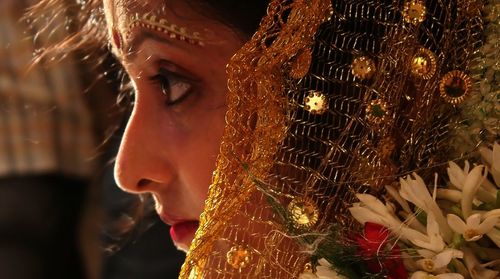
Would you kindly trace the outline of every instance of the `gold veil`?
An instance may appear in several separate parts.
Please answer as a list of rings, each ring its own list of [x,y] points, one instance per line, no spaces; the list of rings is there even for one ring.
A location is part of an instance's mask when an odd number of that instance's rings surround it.
[[[477,68],[477,55],[483,39],[482,0],[406,0],[390,1],[342,0],[337,1],[313,0],[275,0],[270,3],[267,14],[253,38],[233,57],[228,67],[229,81],[228,111],[226,115],[226,126],[216,169],[200,225],[179,278],[296,278],[310,260],[307,246],[301,246],[295,237],[304,233],[325,231],[333,222],[349,229],[355,227],[346,210],[356,193],[365,192],[382,195],[382,186],[391,184],[397,176],[416,170],[427,176],[442,166],[452,154],[464,155],[466,151],[451,148],[449,139],[456,126],[460,125],[461,103],[476,92],[481,73],[471,71]],[[492,134],[485,128],[480,136],[474,139],[473,146]]]

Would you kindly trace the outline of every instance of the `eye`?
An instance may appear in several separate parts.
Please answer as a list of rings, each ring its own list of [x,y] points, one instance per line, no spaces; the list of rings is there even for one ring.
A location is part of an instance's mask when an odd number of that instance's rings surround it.
[[[173,106],[180,103],[188,97],[192,93],[193,89],[193,83],[191,80],[176,73],[174,73],[164,69],[160,69],[158,75],[152,77],[151,80],[158,84],[161,93],[165,95],[166,99],[166,106]]]

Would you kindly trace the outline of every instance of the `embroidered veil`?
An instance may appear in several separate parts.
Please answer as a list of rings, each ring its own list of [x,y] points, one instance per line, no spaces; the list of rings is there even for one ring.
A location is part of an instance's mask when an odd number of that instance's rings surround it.
[[[347,229],[357,227],[347,210],[357,193],[370,193],[380,197],[384,194],[384,186],[395,182],[397,177],[418,170],[423,177],[430,178],[433,172],[439,171],[447,160],[467,155],[483,141],[498,138],[499,122],[489,127],[478,127],[477,134],[467,134],[463,140],[456,134],[465,124],[463,114],[465,100],[479,94],[478,85],[483,79],[478,51],[483,44],[483,3],[479,1],[343,1],[299,0],[295,1],[272,1],[257,33],[233,58],[228,67],[230,93],[226,127],[214,176],[200,226],[183,267],[181,278],[294,278],[308,266],[312,244],[298,241],[301,235],[313,232],[324,232],[334,223]],[[498,116],[498,108],[490,114]]]

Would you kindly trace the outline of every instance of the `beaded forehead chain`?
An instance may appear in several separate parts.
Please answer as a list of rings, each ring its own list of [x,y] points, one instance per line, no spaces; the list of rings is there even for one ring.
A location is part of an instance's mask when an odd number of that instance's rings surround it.
[[[191,44],[200,46],[204,46],[205,44],[201,35],[199,32],[191,32],[185,27],[181,27],[175,24],[174,24],[163,18],[158,18],[154,15],[148,14],[140,15],[137,13],[130,18],[129,24],[126,29],[124,36],[125,41],[129,38],[134,27],[140,27],[150,29],[159,32],[167,34],[171,39],[175,39],[186,42]],[[113,28],[113,39],[119,50],[123,46],[122,39],[119,33]]]

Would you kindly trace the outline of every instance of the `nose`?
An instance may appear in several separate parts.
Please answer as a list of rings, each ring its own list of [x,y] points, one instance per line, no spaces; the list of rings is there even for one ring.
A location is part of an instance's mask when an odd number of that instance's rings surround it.
[[[158,119],[155,119],[155,113],[148,108],[147,104],[136,102],[124,133],[116,160],[114,171],[115,179],[119,187],[127,192],[134,193],[156,192],[160,190],[161,185],[165,185],[171,182],[173,175],[172,169],[164,152],[165,142],[161,139],[157,129]]]

